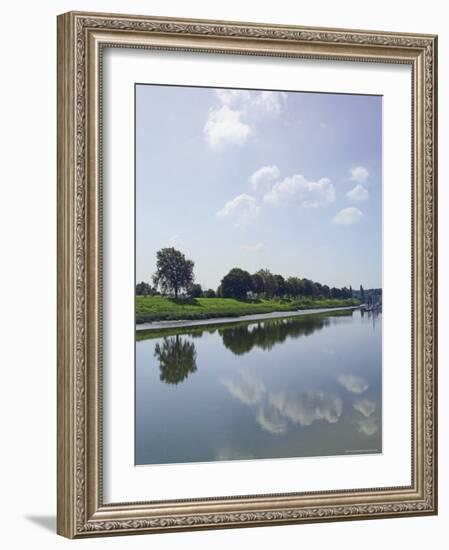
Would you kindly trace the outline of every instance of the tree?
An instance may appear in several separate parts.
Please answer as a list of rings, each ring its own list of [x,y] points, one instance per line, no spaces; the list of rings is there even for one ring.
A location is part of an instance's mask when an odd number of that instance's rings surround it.
[[[256,273],[252,275],[251,276],[253,288],[253,291],[258,295],[262,294],[265,290],[265,288],[264,281],[262,277],[259,273]]]
[[[203,296],[203,292],[202,288],[200,284],[192,284],[189,288],[188,290],[189,294],[192,298],[198,298]]]
[[[239,268],[232,268],[229,272],[221,281],[221,292],[223,297],[228,298],[243,299],[247,297],[247,293],[253,289],[252,279],[250,274],[246,271]]]
[[[337,287],[332,287],[330,290],[330,294],[331,298],[336,299],[336,298],[340,298],[340,289],[336,288]]]
[[[287,284],[288,292],[291,296],[296,298],[300,296],[302,292],[302,281],[297,277],[289,277],[287,280]]]
[[[162,293],[173,292],[176,299],[181,289],[187,289],[194,281],[194,272],[193,274],[194,261],[186,259],[184,254],[172,247],[160,249],[157,253],[157,268],[156,272],[153,276],[153,281],[156,286],[160,286]]]
[[[330,294],[330,289],[328,285],[322,285],[321,290],[322,296],[325,298],[330,298],[331,292]]]
[[[152,294],[153,292],[151,285],[147,283],[142,281],[141,283],[136,284],[136,289],[135,291],[137,296],[144,296]]]
[[[275,274],[274,277],[276,286],[276,290],[275,293],[278,297],[282,297],[286,295],[287,291],[287,285],[285,280],[283,276],[279,274]]]
[[[261,269],[256,273],[262,277],[264,284],[264,291],[267,298],[272,298],[276,293],[277,287],[275,278],[273,274],[267,269]]]
[[[365,293],[364,289],[362,285],[360,285],[360,296],[362,303],[365,303]]]
[[[216,293],[213,289],[209,289],[204,292],[204,296],[207,298],[214,298],[216,297]]]
[[[316,288],[312,280],[306,279],[302,279],[303,285],[303,292],[305,296],[312,296],[316,294]]]

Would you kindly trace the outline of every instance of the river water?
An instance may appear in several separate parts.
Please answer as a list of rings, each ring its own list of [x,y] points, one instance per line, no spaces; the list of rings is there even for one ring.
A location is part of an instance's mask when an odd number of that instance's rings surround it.
[[[382,315],[355,310],[316,314],[281,319],[243,322],[158,331],[136,342],[136,422],[135,461],[137,465],[273,458],[323,456],[382,452]]]

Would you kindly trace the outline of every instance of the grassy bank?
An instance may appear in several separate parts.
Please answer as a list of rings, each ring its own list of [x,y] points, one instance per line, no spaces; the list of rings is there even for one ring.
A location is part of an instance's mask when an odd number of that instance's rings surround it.
[[[268,313],[282,311],[288,312],[303,309],[341,307],[359,305],[359,301],[355,299],[316,299],[278,300],[243,301],[227,298],[176,299],[159,296],[137,296],[136,301],[136,322],[140,323],[164,320],[185,320],[212,319],[222,317],[238,317],[243,315]]]
[[[145,330],[136,331],[136,341],[139,341],[177,335],[201,336],[205,333],[213,334],[218,331],[219,333],[235,329],[241,327],[246,327],[249,321],[242,321],[238,319],[229,324],[216,323],[212,320],[206,325],[194,326],[178,328],[177,327]],[[285,321],[286,319],[291,322],[298,323],[310,323],[311,318],[322,317],[350,316],[353,314],[353,310],[337,310],[332,312],[322,313],[316,315],[312,314],[298,317],[278,318],[265,321],[273,324],[277,323],[281,320]]]

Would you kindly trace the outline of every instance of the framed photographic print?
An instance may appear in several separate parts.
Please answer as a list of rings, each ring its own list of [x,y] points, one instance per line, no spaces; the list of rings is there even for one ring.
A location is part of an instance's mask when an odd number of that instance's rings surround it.
[[[58,533],[72,539],[92,536],[436,514],[437,508],[436,366],[436,221],[436,36],[426,35],[71,12],[58,17]]]

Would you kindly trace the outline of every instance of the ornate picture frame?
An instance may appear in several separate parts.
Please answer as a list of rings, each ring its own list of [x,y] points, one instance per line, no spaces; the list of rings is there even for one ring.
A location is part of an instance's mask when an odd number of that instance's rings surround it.
[[[429,35],[335,29],[123,15],[71,12],[58,16],[58,474],[58,533],[69,538],[330,521],[428,515],[437,514],[437,36]],[[150,494],[145,502],[104,502],[103,457],[103,280],[102,245],[103,241],[102,58],[105,48],[120,48],[230,54],[291,58],[408,65],[411,69],[412,179],[411,251],[412,311],[402,313],[411,317],[411,445],[410,454],[411,484],[404,486],[280,493],[264,493],[241,496],[228,495],[205,498],[154,500]]]

